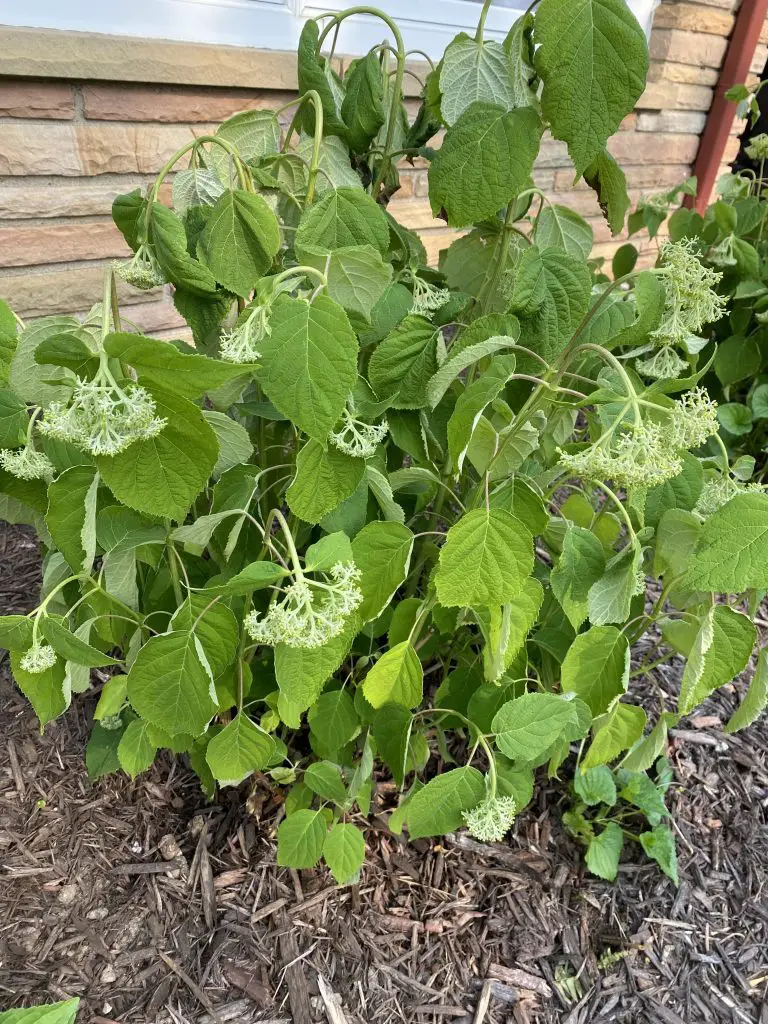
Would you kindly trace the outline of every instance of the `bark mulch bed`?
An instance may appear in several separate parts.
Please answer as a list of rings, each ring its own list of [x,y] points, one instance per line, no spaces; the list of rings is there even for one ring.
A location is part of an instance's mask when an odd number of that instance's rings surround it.
[[[544,782],[507,843],[489,849],[460,836],[406,845],[374,817],[368,839],[369,857],[359,886],[338,890],[324,871],[296,872],[276,868],[273,834],[280,810],[269,791],[252,784],[207,805],[182,761],[163,760],[134,782],[115,776],[90,785],[82,758],[94,702],[81,699],[40,737],[34,716],[4,675],[0,685],[0,1009],[79,995],[84,1008],[79,1020],[96,1024],[267,1022],[274,1024],[410,1024],[514,1022],[518,1024],[768,1022],[768,824],[767,728],[764,724],[732,738],[717,729],[736,701],[735,691],[718,695],[674,740],[670,754],[676,774],[673,803],[679,836],[681,884],[678,890],[652,864],[627,862],[613,886],[585,875],[578,851],[558,822],[564,786]],[[24,529],[0,533],[0,588],[2,611],[22,611],[34,604],[39,572],[36,547]],[[657,675],[656,684],[670,689],[672,681]]]

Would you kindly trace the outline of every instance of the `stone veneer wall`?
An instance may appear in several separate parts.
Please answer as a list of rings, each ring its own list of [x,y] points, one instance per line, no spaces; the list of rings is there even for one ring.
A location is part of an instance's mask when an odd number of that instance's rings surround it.
[[[0,295],[24,318],[60,312],[82,312],[100,298],[103,266],[128,251],[110,216],[111,201],[118,194],[148,183],[174,150],[240,109],[279,106],[295,94],[294,56],[247,49],[0,27]],[[657,11],[650,43],[651,65],[647,90],[609,147],[627,173],[631,198],[668,188],[690,175],[739,0],[664,0]],[[595,231],[595,255],[609,257],[622,240],[611,239],[590,189],[571,187],[573,176],[564,145],[546,138],[535,171],[536,182],[556,201],[566,203],[589,219]],[[433,221],[427,197],[427,165],[418,161],[416,167],[403,166],[402,187],[390,209],[405,225],[420,231],[432,262],[457,234]],[[122,286],[127,317],[145,331],[164,336],[178,335],[181,324],[166,288],[144,293]],[[765,31],[751,70],[761,72],[766,60],[768,36]],[[735,124],[724,160],[731,161],[737,153],[740,124]],[[654,248],[640,241],[643,263],[653,262]]]

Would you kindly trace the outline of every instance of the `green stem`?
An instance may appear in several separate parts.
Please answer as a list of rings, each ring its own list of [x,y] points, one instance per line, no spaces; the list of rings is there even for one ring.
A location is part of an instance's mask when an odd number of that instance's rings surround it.
[[[483,6],[481,11],[475,36],[475,41],[480,45],[483,41],[484,28],[487,16],[492,0],[484,0]]]
[[[633,547],[636,543],[636,535],[630,518],[624,506],[618,497],[611,488],[607,485],[599,481],[593,481],[596,487],[603,491],[613,502],[618,510],[624,522],[632,541]]]
[[[489,279],[487,276],[476,299],[482,315],[487,313],[490,302],[493,298],[505,266],[508,253],[515,206],[514,200],[507,205],[503,227],[496,244],[493,271]]]
[[[183,597],[178,569],[175,559],[175,549],[170,535],[172,528],[171,521],[166,519],[166,555],[175,598],[177,605],[183,604]]]
[[[102,316],[101,339],[101,350],[103,350],[105,340],[109,332],[110,324],[110,310],[112,298],[112,291],[114,275],[111,268],[107,268],[105,272],[103,286]]]
[[[723,459],[724,471],[727,477],[730,475],[730,458],[726,447],[719,433],[713,434],[713,439],[720,449]]]
[[[311,266],[302,266],[292,267],[283,271],[274,278],[274,284],[277,285],[283,281],[300,275],[312,277],[323,287],[327,286],[327,278],[325,274]]]
[[[286,135],[285,145],[286,147],[297,124],[303,108],[307,101],[312,103],[315,113],[315,121],[312,153],[309,166],[309,174],[306,201],[307,208],[313,202],[321,153],[321,146],[323,139],[324,115],[322,100],[317,90],[309,90],[296,100],[282,106],[275,112],[276,116],[296,103],[297,108]]]
[[[279,509],[273,509],[270,514],[270,517],[277,521],[280,526],[285,539],[294,569],[295,574],[298,579],[303,579],[304,575],[300,560],[291,531],[285,518]]]

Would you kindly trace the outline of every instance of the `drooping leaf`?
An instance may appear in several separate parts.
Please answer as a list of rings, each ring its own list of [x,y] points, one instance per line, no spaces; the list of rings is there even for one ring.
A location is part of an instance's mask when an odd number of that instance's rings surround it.
[[[430,404],[434,409],[444,396],[450,385],[464,369],[487,357],[515,347],[520,335],[519,326],[515,318],[510,317],[506,319],[510,333],[500,336],[493,336],[471,345],[462,345],[459,351],[453,352],[429,381],[427,389],[427,396]],[[508,366],[512,365],[513,355],[506,361]]]
[[[339,750],[351,740],[359,729],[359,718],[352,699],[347,690],[330,690],[320,695],[309,711],[308,720],[312,732],[328,750]]]
[[[212,295],[216,290],[216,280],[207,267],[189,255],[184,224],[175,213],[158,202],[153,202],[151,212],[149,238],[160,266],[168,280],[190,292],[204,297]]]
[[[562,666],[562,687],[564,692],[573,692],[588,704],[594,716],[604,713],[614,699],[626,691],[629,677],[629,646],[624,634],[614,626],[594,626],[586,632],[578,635],[569,649]]]
[[[312,90],[319,94],[323,110],[323,129],[326,135],[338,135],[346,139],[347,129],[341,117],[339,106],[332,84],[332,71],[328,68],[325,59],[318,53],[319,31],[318,22],[310,18],[305,22],[299,40],[297,54],[297,72],[299,93],[304,94]],[[312,135],[316,133],[313,107],[309,105],[304,117],[305,130]]]
[[[301,519],[310,523],[318,523],[354,493],[365,472],[365,460],[342,453],[332,445],[325,449],[318,440],[310,440],[299,450],[296,460],[296,474],[287,491],[287,498],[290,509]]]
[[[414,839],[430,836],[441,836],[456,829],[464,823],[463,814],[481,802],[485,793],[485,785],[482,774],[472,766],[465,766],[444,773],[436,777],[416,793],[409,802],[406,814],[409,836]]]
[[[341,106],[341,116],[347,127],[347,140],[351,148],[358,153],[364,153],[385,121],[384,98],[384,84],[381,65],[377,53],[372,51],[357,61],[352,69],[344,76],[345,94]]]
[[[196,736],[202,733],[217,707],[214,697],[213,680],[200,640],[189,630],[168,633],[152,637],[141,649],[128,674],[128,700],[143,719],[173,736],[182,733]]]
[[[416,707],[421,702],[423,694],[423,670],[417,654],[410,642],[406,640],[385,652],[370,670],[362,685],[364,695],[370,704],[377,709],[386,704],[398,704],[408,708]]]
[[[40,621],[40,628],[43,634],[55,651],[65,660],[91,668],[119,664],[116,660],[81,639],[76,633],[71,631],[64,620],[54,615],[44,615]]]
[[[41,728],[64,712],[69,704],[69,696],[64,692],[65,665],[63,660],[58,657],[53,666],[40,673],[29,673],[22,668],[20,663],[24,652],[19,650],[11,650],[11,665],[14,681],[30,702],[40,722]]]
[[[353,540],[352,548],[355,565],[361,571],[360,588],[363,594],[363,603],[358,611],[364,623],[377,618],[390,603],[396,591],[406,577],[414,541],[413,533],[403,525],[393,522],[382,522],[376,521],[365,526]]]
[[[238,189],[226,189],[215,203],[198,243],[200,257],[216,279],[227,290],[246,298],[255,287],[257,280],[267,272],[280,246],[280,233],[277,218],[261,196]]]
[[[515,363],[514,354],[495,356],[486,370],[461,393],[448,423],[448,441],[449,451],[456,473],[461,471],[467,449],[470,443],[475,424],[479,416],[485,409],[502,391],[514,371]]]
[[[441,96],[441,110],[444,121],[449,126],[454,124],[462,113],[474,102],[481,101],[508,110],[517,106],[511,76],[511,63],[507,53],[500,43],[487,39],[477,40],[461,32],[447,47],[442,59],[439,81]]]
[[[206,749],[206,760],[214,778],[223,786],[231,785],[236,786],[252,773],[266,767],[275,748],[274,740],[269,734],[255,725],[245,712],[240,711],[225,728],[212,737]]]
[[[510,110],[485,102],[476,102],[464,110],[447,135],[429,168],[429,191],[432,208],[435,214],[444,209],[450,226],[465,227],[492,216],[528,185],[543,126],[537,112],[528,107]]]
[[[365,840],[363,834],[355,825],[347,823],[335,823],[328,833],[323,846],[323,857],[331,871],[336,882],[341,886],[357,882],[365,857]]]
[[[756,669],[748,690],[744,698],[725,726],[725,732],[730,733],[735,732],[746,727],[754,722],[768,704],[768,649],[762,647],[758,653]]]
[[[756,628],[748,617],[725,605],[715,605],[703,617],[684,670],[680,688],[679,707],[681,713],[688,714],[717,688],[729,682],[745,668],[757,638]]]
[[[627,191],[626,177],[622,169],[607,150],[603,150],[584,171],[584,180],[597,194],[600,207],[613,235],[617,235],[623,230],[627,212],[630,206],[630,201]]]
[[[542,107],[554,137],[567,142],[570,154],[578,173],[582,173],[601,153],[608,138],[617,130],[622,119],[631,112],[644,89],[648,66],[648,48],[643,30],[623,0],[542,0],[535,13],[535,36],[537,47],[534,60],[536,69],[543,82]]]

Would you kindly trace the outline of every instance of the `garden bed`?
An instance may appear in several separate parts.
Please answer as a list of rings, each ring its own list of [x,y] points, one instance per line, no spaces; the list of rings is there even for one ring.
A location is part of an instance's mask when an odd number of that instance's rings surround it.
[[[679,837],[680,890],[651,863],[623,863],[615,886],[585,875],[581,853],[559,824],[564,785],[542,781],[532,806],[519,819],[509,841],[491,848],[461,838],[407,845],[373,816],[360,886],[337,889],[326,871],[297,872],[276,868],[273,836],[280,809],[269,790],[246,784],[206,805],[194,776],[165,755],[134,783],[115,775],[90,784],[82,761],[94,701],[79,701],[40,737],[33,710],[9,682],[4,668],[0,691],[4,712],[0,795],[0,1008],[79,994],[93,1023],[260,1021],[395,1024],[399,1022],[633,1022],[768,1022],[768,903],[764,894],[768,844],[768,726],[764,720],[743,734],[725,736],[718,728],[737,703],[733,686],[717,693],[671,742],[670,759],[682,787],[673,787],[672,808]],[[33,606],[39,580],[38,550],[28,531],[4,527],[0,536],[0,588],[4,614]],[[675,662],[652,681],[670,693],[675,687]]]

